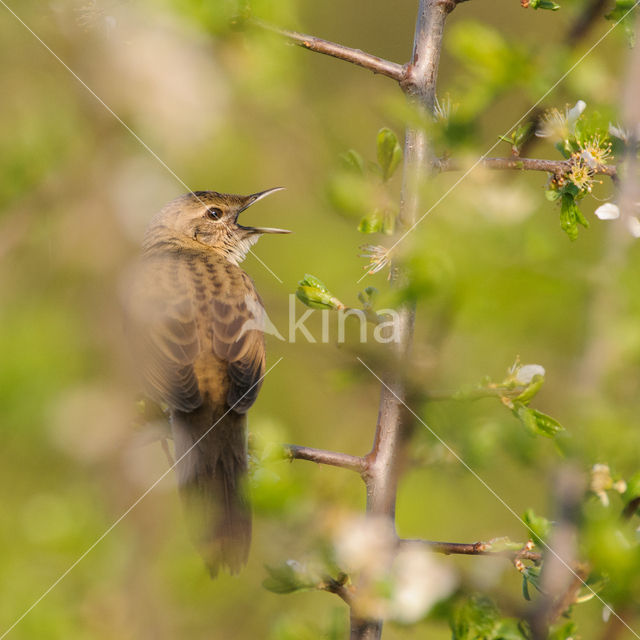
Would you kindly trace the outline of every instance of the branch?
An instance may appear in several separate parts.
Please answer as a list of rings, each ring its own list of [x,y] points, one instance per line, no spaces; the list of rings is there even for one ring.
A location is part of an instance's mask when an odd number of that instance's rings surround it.
[[[405,76],[405,66],[392,62],[362,51],[309,35],[276,27],[257,19],[252,19],[251,22],[257,26],[282,36],[299,46],[308,50],[331,56],[351,63],[369,70],[373,72],[393,79],[401,83]]]
[[[318,585],[318,589],[332,593],[339,596],[345,603],[351,607],[353,602],[353,596],[352,589],[346,584],[349,578],[347,574],[341,574],[336,580],[330,576],[325,576],[322,584]]]
[[[285,445],[285,454],[289,459],[294,460],[294,459],[311,461],[316,463],[339,467],[362,473],[366,465],[365,459],[359,456],[354,456],[347,454],[325,450],[295,445]]]
[[[575,603],[580,591],[588,577],[590,572],[589,567],[585,565],[580,565],[573,568],[574,576],[569,585],[561,596],[559,596],[550,608],[547,619],[547,625],[550,626],[555,622]]]
[[[562,175],[570,172],[574,164],[572,160],[555,160],[536,159],[516,157],[489,157],[481,159],[480,164],[488,169],[497,170],[517,170],[542,171],[558,175]],[[457,171],[463,169],[455,160],[448,158],[439,158],[434,161],[435,167],[441,171]],[[614,165],[603,165],[593,168],[593,173],[606,175],[614,179],[617,177],[617,167]]]
[[[421,545],[426,547],[430,551],[447,555],[464,555],[485,556],[504,557],[512,559],[527,560],[537,563],[542,562],[542,554],[531,550],[527,544],[521,545],[519,549],[499,548],[494,548],[496,541],[468,543],[459,543],[436,541],[417,539],[403,539],[399,541],[399,545]]]
[[[409,428],[404,415],[404,400],[406,393],[401,377],[396,370],[399,363],[406,362],[410,352],[414,328],[415,306],[406,303],[400,309],[399,343],[395,345],[394,360],[382,377],[378,417],[372,450],[366,457],[367,465],[363,474],[367,491],[367,515],[384,518],[394,527],[397,488],[409,432]],[[455,0],[420,0],[414,36],[412,59],[404,71],[399,86],[423,114],[433,113],[436,93],[436,83],[446,18],[456,5]],[[428,138],[424,129],[409,126],[406,131],[401,201],[398,219],[401,227],[410,228],[421,209],[420,196],[423,177],[432,157]],[[383,620],[379,618],[361,617],[357,609],[351,608],[351,640],[380,640],[382,633]],[[362,574],[359,587],[365,590],[373,581],[373,575],[381,566],[371,568],[371,575]]]

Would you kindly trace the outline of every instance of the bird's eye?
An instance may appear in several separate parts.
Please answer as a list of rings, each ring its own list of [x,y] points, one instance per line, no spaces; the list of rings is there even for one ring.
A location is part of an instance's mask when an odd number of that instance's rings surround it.
[[[221,218],[222,216],[222,210],[219,208],[215,207],[211,207],[207,209],[206,213],[206,217],[212,220],[217,220]]]

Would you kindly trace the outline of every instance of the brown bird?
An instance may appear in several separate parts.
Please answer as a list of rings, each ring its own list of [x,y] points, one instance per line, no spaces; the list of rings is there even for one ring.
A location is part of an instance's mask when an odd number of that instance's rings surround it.
[[[238,224],[238,214],[278,188],[246,196],[223,194],[212,191],[198,191],[181,196],[166,205],[152,220],[144,237],[142,258],[135,275],[127,306],[134,356],[139,362],[149,395],[169,407],[174,444],[178,482],[192,537],[213,577],[222,566],[235,574],[247,561],[251,535],[251,512],[245,485],[247,469],[247,412],[256,400],[265,370],[265,350],[261,319],[262,304],[251,278],[238,266],[254,243],[265,233],[289,233],[281,229],[249,227]]]

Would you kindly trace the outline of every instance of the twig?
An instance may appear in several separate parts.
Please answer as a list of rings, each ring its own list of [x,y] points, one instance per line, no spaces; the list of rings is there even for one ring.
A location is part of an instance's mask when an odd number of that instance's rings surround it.
[[[326,576],[323,580],[323,583],[317,587],[321,590],[338,595],[347,605],[351,606],[353,602],[353,593],[352,595],[353,588],[346,585],[348,578],[347,574],[341,574],[338,579],[335,579],[330,576]]]
[[[334,466],[352,470],[362,474],[366,465],[365,459],[359,456],[354,456],[347,454],[325,450],[295,445],[285,445],[285,453],[291,460],[295,459],[311,461],[316,463]]]
[[[542,562],[542,554],[538,552],[533,551],[524,545],[519,549],[492,549],[492,542],[458,543],[417,539],[403,539],[399,541],[399,545],[420,545],[426,547],[426,549],[435,553],[441,553],[445,555],[466,555],[504,557],[513,559],[528,560],[537,563]]]
[[[552,625],[555,621],[569,609],[569,607],[575,603],[579,592],[589,575],[589,567],[580,565],[573,567],[574,578],[573,579],[562,595],[557,598],[549,610],[546,622],[548,626]]]
[[[563,175],[569,173],[574,165],[573,160],[554,160],[538,159],[515,157],[486,157],[481,162],[482,166],[495,170],[517,170],[542,171],[559,175]],[[441,171],[457,171],[463,168],[455,160],[448,158],[440,158],[434,161],[435,167]],[[614,165],[600,165],[592,168],[593,174],[599,174],[606,175],[612,178],[617,177],[617,167]]]
[[[393,79],[401,83],[405,76],[405,67],[401,65],[362,51],[309,35],[279,28],[254,18],[250,21],[257,26],[283,36],[297,45],[309,50],[331,56],[351,63],[369,70],[373,72]]]

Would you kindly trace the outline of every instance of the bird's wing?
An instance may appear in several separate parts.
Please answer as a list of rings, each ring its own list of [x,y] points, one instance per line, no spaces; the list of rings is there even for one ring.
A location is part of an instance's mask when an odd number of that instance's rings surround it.
[[[175,410],[192,411],[202,404],[202,397],[194,365],[204,349],[212,348],[214,356],[227,363],[230,385],[226,401],[235,412],[244,413],[255,403],[265,366],[265,354],[260,312],[262,305],[251,280],[241,269],[214,255],[163,254],[146,259],[131,296],[136,318],[134,324],[137,328],[135,339],[145,378],[153,396],[162,400]]]
[[[188,277],[180,260],[169,254],[146,258],[135,269],[127,301],[128,331],[131,336],[133,355],[147,384],[150,395],[155,399],[166,403],[172,408],[187,412],[195,409],[202,404],[202,400],[193,364],[200,350],[200,342],[197,330]]]
[[[219,293],[212,298],[210,307],[211,313],[210,324],[213,340],[213,349],[216,356],[228,363],[228,372],[230,383],[227,402],[235,412],[244,413],[253,405],[259,392],[265,368],[265,352],[263,328],[263,309],[261,301],[250,278],[240,268],[226,263],[224,267],[228,289],[224,287]],[[216,279],[216,272],[208,271],[212,279]]]

